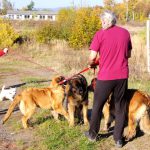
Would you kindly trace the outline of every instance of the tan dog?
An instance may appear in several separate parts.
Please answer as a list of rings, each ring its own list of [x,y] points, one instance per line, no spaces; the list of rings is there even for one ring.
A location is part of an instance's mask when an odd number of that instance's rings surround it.
[[[67,95],[67,104],[68,110],[70,121],[69,125],[72,126],[76,125],[75,124],[75,114],[81,121],[81,117],[83,114],[83,120],[85,125],[89,125],[87,124],[89,123],[87,115],[88,111],[88,95],[87,82],[86,78],[82,75],[81,74],[77,74],[68,81],[67,80],[67,84],[69,84],[69,89]]]
[[[60,76],[52,79],[52,81],[50,85],[50,87],[44,88],[28,88],[23,91],[22,92],[22,93],[17,95],[12,103],[9,108],[6,114],[3,119],[3,123],[5,123],[7,121],[16,105],[19,104],[20,110],[23,115],[22,120],[23,127],[26,128],[28,127],[28,123],[27,122],[31,117],[35,111],[36,106],[39,106],[40,108],[47,109],[52,109],[59,114],[63,115],[67,120],[69,120],[69,116],[62,104],[65,96],[65,90],[62,85],[57,84],[65,78],[61,76]]]
[[[140,129],[143,130],[144,133],[146,133],[150,134],[150,114],[149,116],[150,108],[150,97],[146,94],[138,90],[134,89],[128,89],[126,93],[127,107],[128,126],[128,129],[126,137],[128,141],[129,140],[132,139],[136,134],[136,127],[139,121],[139,123]],[[110,126],[112,121],[114,120],[115,114],[115,107],[113,97],[111,94],[107,102],[104,106],[103,111],[105,124],[104,127],[105,130],[108,130]],[[96,82],[96,79],[93,79],[91,84],[90,87],[92,90],[92,85],[96,85],[97,84],[92,82]],[[93,91],[94,89],[96,87],[93,87]]]

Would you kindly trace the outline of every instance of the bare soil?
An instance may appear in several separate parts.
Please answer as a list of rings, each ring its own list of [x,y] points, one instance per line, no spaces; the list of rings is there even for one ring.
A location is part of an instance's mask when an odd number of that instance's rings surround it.
[[[22,129],[14,131],[14,128],[13,128],[11,123],[7,123],[4,125],[0,125],[0,150],[26,150],[30,148],[31,147],[36,146],[36,144],[40,139],[34,134],[36,129],[35,128],[31,129],[25,129],[27,130]],[[22,68],[18,68],[21,73],[17,72],[12,72],[13,71],[7,72],[7,76],[5,77],[0,74],[0,88],[4,83],[8,88],[9,86],[13,87],[17,87],[18,93],[20,90],[22,85],[24,85],[23,81],[22,83],[22,78],[29,75],[47,78],[48,79],[50,79],[50,74],[53,74],[51,73],[40,69],[34,69],[31,64],[30,68],[25,68],[27,67]],[[125,150],[150,150],[150,135],[143,134],[142,132],[138,132],[138,133],[135,139],[134,140],[127,143],[125,145],[122,149]],[[3,113],[5,113],[7,109],[11,102],[9,101],[4,101],[0,102],[0,121],[4,115]],[[13,116],[14,120],[20,120],[21,116],[20,112],[18,111],[17,111],[13,113]],[[102,145],[102,148],[98,148],[104,150],[108,150],[108,148],[109,147],[107,142],[104,142],[104,145]],[[113,140],[112,135],[107,138],[112,141]],[[115,149],[114,146],[110,148],[109,149],[114,150],[116,150],[116,147]],[[49,82],[46,82],[45,85],[49,84]],[[0,61],[0,65],[5,65],[1,63]]]

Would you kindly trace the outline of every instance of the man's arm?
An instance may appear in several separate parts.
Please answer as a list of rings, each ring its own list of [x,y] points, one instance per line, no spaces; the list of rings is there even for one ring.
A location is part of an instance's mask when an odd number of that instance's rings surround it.
[[[97,58],[98,53],[96,51],[92,50],[91,51],[89,58],[89,65],[92,67],[96,67],[99,63],[99,58]]]
[[[131,56],[131,50],[132,49],[128,50],[128,56],[126,57],[130,58]]]

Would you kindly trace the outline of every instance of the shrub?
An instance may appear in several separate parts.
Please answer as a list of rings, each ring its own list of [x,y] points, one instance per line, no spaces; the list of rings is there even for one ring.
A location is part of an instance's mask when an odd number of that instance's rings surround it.
[[[87,8],[81,8],[83,9],[79,9],[76,13],[76,16],[74,25],[73,25],[70,33],[69,42],[70,46],[76,49],[81,48],[89,44],[90,43],[92,38],[95,33],[100,27],[100,21],[99,16],[100,10]]]
[[[3,47],[7,47],[12,46],[13,42],[17,39],[19,35],[16,33],[14,29],[11,25],[12,24],[7,23],[9,22],[5,22],[2,20],[0,20],[0,46]]]
[[[36,37],[37,42],[42,43],[49,44],[51,40],[55,38],[57,34],[57,31],[55,29],[53,24],[51,23],[48,23],[44,24],[37,30],[35,34],[35,39]]]
[[[66,39],[64,40],[68,41],[71,29],[75,21],[75,16],[76,14],[75,9],[71,8],[67,9],[61,9],[58,14],[57,24],[58,28],[56,28],[60,31],[58,31],[59,35],[58,38],[62,39]]]

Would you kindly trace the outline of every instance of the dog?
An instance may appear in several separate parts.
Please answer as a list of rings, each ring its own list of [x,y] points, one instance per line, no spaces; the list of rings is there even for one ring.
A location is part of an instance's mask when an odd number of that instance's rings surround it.
[[[5,89],[5,85],[4,84],[0,93],[0,101],[3,101],[4,99],[8,99],[12,101],[13,101],[13,99],[16,94],[16,88],[13,88]]]
[[[126,107],[127,113],[126,115],[128,119],[128,124],[127,126],[128,130],[126,136],[126,140],[130,140],[134,138],[136,135],[136,128],[138,123],[140,128],[144,133],[150,134],[150,96],[139,90],[135,89],[128,89],[125,96],[127,103]],[[109,128],[111,124],[114,119],[115,115],[115,106],[113,98],[113,94],[111,94],[108,99],[104,106],[103,110],[104,120],[104,130],[109,130]],[[94,91],[96,83],[97,78],[94,78],[91,82],[89,89],[92,91]]]
[[[77,116],[80,121],[82,117],[80,116],[84,115],[83,116],[84,125],[88,125],[89,124],[88,117],[88,86],[86,78],[81,74],[76,74],[78,75],[74,75],[70,80],[68,80],[66,84],[68,84],[69,89],[67,91],[67,107],[69,115],[69,117],[70,121],[69,126],[74,126],[75,124],[75,115]]]
[[[56,76],[58,77],[54,77],[51,82],[49,87],[43,88],[28,88],[24,90],[19,94],[16,96],[15,97],[3,119],[2,120],[3,125],[9,118],[13,110],[18,103],[19,105],[20,110],[23,115],[22,120],[22,124],[24,128],[28,128],[28,121],[31,117],[35,111],[36,106],[37,106],[44,109],[51,109],[51,107],[54,111],[55,112],[62,115],[69,121],[69,117],[68,113],[63,106],[63,102],[65,95],[65,90],[63,86],[58,83],[63,80],[64,80],[64,77],[62,76]],[[69,88],[65,88],[68,89],[70,89]],[[67,87],[67,85],[65,86]]]

